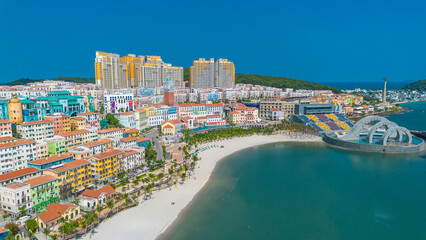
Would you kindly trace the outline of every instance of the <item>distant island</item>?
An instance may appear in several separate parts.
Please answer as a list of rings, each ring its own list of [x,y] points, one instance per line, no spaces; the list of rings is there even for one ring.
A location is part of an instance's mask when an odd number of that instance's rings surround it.
[[[426,91],[426,79],[424,80],[419,80],[414,82],[407,85],[402,89],[406,90],[414,90],[422,92],[422,91]]]

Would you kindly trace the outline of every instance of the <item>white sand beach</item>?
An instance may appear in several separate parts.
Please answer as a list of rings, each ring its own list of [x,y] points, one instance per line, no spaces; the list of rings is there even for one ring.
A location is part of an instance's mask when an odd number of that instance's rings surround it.
[[[178,217],[181,212],[194,198],[197,194],[207,183],[217,163],[225,157],[237,151],[254,146],[278,142],[321,142],[321,137],[296,137],[290,137],[287,135],[274,135],[272,136],[253,136],[220,141],[215,143],[205,144],[200,147],[214,145],[224,146],[224,148],[212,148],[199,153],[200,160],[194,172],[196,176],[187,179],[183,185],[178,184],[178,188],[167,189],[153,192],[152,199],[145,201],[136,207],[124,211],[103,222],[100,226],[95,229],[92,234],[88,233],[83,239],[107,240],[126,239],[137,239],[152,240],[156,239],[169,228]],[[170,204],[175,201],[174,205]]]

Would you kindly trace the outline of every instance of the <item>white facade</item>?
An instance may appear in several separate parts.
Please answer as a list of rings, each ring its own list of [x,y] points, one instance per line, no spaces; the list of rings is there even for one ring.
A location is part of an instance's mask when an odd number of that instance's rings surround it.
[[[35,160],[37,155],[36,148],[36,141],[28,139],[23,140],[17,140],[13,142],[8,143],[0,144],[0,174],[2,174],[13,171],[28,167],[27,166],[27,162]]]
[[[135,119],[137,119],[136,114],[135,112],[128,112],[124,113],[118,114],[118,117],[119,123],[125,127],[130,128],[135,128],[139,130],[140,129],[140,125],[138,121]]]
[[[11,183],[1,186],[0,185],[1,207],[2,209],[14,215],[18,215],[21,207],[25,206],[25,210],[31,209],[31,199],[30,186],[31,185],[17,182],[13,182],[15,183]]]
[[[129,111],[133,111],[134,109],[134,98],[132,93],[113,93],[109,94],[105,92],[104,93],[104,108],[106,113],[116,113]]]
[[[16,129],[23,139],[31,139],[37,141],[41,141],[54,136],[54,131],[53,122],[49,121],[37,121],[33,122],[28,122],[16,125]]]
[[[133,149],[125,150],[124,154],[123,155],[122,163],[125,170],[133,169],[138,166],[142,165],[144,157],[144,148],[136,148],[138,149]]]

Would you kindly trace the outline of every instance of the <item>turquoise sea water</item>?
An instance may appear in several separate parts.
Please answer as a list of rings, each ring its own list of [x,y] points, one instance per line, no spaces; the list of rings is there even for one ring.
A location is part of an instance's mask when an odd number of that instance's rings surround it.
[[[280,143],[261,146],[241,151],[230,156],[219,163],[210,182],[165,238],[175,240],[210,239],[346,239],[426,239],[426,158],[422,155],[387,155],[338,150],[319,143]]]
[[[416,102],[404,104],[400,105],[403,107],[412,110],[412,112],[408,112],[403,114],[396,114],[388,116],[388,119],[397,123],[400,125],[405,127],[411,130],[415,130],[426,131],[426,101],[422,101],[420,102]]]

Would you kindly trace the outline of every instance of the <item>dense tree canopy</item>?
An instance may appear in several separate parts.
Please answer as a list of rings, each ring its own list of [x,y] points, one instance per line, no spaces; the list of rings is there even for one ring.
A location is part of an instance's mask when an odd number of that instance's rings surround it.
[[[301,89],[314,90],[331,90],[335,93],[339,93],[342,92],[338,89],[323,85],[307,81],[299,80],[290,78],[282,77],[276,77],[260,75],[246,74],[239,73],[235,75],[235,79],[236,83],[240,83],[260,85],[267,86],[275,87],[284,89],[285,88]],[[184,70],[184,80],[189,82],[189,67]]]
[[[59,77],[55,78],[49,78],[49,80],[55,80],[68,82],[81,83],[95,83],[95,79],[93,78],[72,77],[71,77]],[[41,82],[48,79],[35,79],[23,78],[13,81],[9,82],[5,85],[24,85],[28,83],[37,82]]]
[[[414,90],[422,92],[422,91],[426,91],[426,79],[424,80],[420,80],[409,84],[404,87],[405,90]]]

